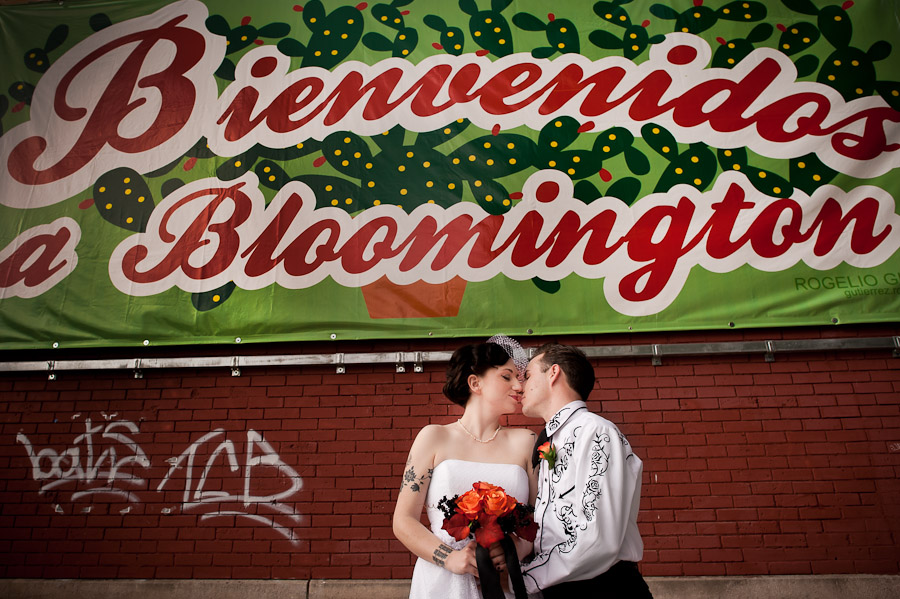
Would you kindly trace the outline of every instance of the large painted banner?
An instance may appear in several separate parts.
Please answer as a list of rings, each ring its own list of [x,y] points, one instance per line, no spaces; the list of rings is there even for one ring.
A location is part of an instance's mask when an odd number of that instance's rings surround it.
[[[831,3],[826,0],[624,0],[547,3],[541,0],[394,0],[390,3],[184,0],[177,2],[71,2],[0,8],[0,312],[0,349],[478,335],[501,332],[516,335],[780,326],[891,321],[900,318],[900,176],[900,4],[892,0]]]

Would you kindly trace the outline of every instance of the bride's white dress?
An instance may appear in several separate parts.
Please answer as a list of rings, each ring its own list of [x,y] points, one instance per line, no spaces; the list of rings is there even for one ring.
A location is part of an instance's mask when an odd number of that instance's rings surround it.
[[[464,547],[470,540],[457,541],[442,529],[444,515],[436,506],[443,497],[461,494],[471,489],[474,482],[484,482],[502,487],[509,494],[525,504],[529,499],[529,483],[527,474],[521,466],[510,464],[495,464],[452,459],[443,461],[434,468],[425,501],[426,511],[431,531],[450,547],[457,549]],[[467,574],[456,574],[420,558],[416,562],[412,579],[410,599],[482,599],[474,576]]]

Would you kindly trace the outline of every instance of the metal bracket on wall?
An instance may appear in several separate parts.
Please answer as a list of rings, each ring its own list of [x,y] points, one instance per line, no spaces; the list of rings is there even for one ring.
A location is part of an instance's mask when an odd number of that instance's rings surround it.
[[[339,375],[346,373],[346,364],[393,364],[398,373],[406,372],[405,364],[412,363],[414,372],[423,372],[425,363],[447,363],[452,355],[452,351],[394,352],[316,354],[162,357],[132,358],[13,361],[0,361],[0,372],[45,372],[50,380],[56,380],[57,374],[63,371],[132,370],[135,378],[142,378],[144,371],[151,369],[212,368],[231,369],[232,376],[239,376],[244,367],[295,367],[333,365]],[[649,357],[654,365],[660,365],[664,356],[745,355],[761,354],[766,361],[773,361],[776,354],[809,353],[832,351],[891,351],[894,358],[900,358],[900,336],[765,340],[752,341],[664,344],[584,346],[580,347],[589,358],[604,359]],[[525,349],[530,357],[534,357],[535,347]]]

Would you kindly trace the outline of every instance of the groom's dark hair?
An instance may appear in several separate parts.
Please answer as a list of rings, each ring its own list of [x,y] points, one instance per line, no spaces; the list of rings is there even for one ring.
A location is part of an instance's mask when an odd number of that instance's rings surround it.
[[[594,386],[596,378],[593,367],[582,350],[575,347],[561,344],[549,343],[538,348],[535,355],[541,356],[542,370],[546,372],[553,364],[557,364],[565,375],[569,385],[582,399],[586,401]]]

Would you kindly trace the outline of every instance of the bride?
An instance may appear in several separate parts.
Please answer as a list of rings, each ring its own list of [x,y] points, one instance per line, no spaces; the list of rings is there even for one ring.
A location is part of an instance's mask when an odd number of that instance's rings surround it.
[[[520,502],[533,504],[536,487],[530,463],[535,434],[528,430],[500,426],[500,416],[516,412],[522,389],[521,379],[527,364],[525,352],[515,340],[499,335],[483,343],[460,347],[451,358],[443,391],[449,400],[465,408],[459,420],[446,425],[428,425],[419,432],[410,451],[393,517],[393,530],[397,538],[418,557],[412,579],[410,599],[480,599],[474,540],[457,541],[442,529],[444,516],[437,504],[444,497],[465,493],[477,482],[485,482],[502,487]],[[496,545],[491,552],[493,563],[500,570],[506,569],[502,551]],[[520,558],[530,553],[532,543],[513,537]],[[431,528],[426,528],[420,521],[424,505]]]

